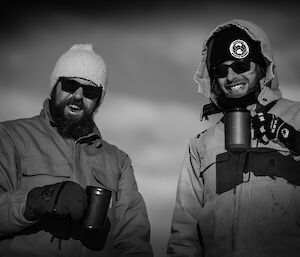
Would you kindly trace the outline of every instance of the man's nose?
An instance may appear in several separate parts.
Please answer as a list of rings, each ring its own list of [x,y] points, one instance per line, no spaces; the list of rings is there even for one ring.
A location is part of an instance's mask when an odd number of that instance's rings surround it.
[[[228,69],[227,78],[228,81],[231,81],[239,75],[235,72],[233,70],[230,66]]]
[[[82,99],[84,97],[83,92],[83,91],[82,87],[79,87],[73,94],[74,97],[78,99]]]

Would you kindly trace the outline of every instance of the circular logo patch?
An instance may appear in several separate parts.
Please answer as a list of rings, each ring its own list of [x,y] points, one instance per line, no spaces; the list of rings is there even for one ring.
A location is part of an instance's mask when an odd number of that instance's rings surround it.
[[[287,128],[283,128],[281,131],[282,136],[286,139],[288,138],[289,134],[289,130]]]
[[[52,199],[53,196],[55,191],[54,188],[48,188],[42,192],[42,197],[44,200],[48,200]]]
[[[236,40],[235,40],[231,43],[229,48],[230,52],[231,55],[236,58],[239,59],[245,58],[249,53],[249,47],[247,43],[244,40],[238,39]]]

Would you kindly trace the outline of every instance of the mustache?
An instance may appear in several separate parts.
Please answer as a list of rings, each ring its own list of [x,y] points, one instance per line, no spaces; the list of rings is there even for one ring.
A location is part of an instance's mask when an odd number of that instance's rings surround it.
[[[243,79],[237,78],[239,79],[235,79],[231,81],[226,80],[228,81],[226,81],[226,86],[230,86],[242,83],[248,83],[248,80],[247,79]]]

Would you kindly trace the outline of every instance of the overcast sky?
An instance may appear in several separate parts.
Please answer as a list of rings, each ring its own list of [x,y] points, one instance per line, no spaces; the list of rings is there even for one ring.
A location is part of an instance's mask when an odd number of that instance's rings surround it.
[[[242,18],[258,24],[264,28],[270,39],[273,49],[279,75],[280,86],[285,96],[299,101],[300,53],[298,6],[280,3],[269,5],[262,1],[254,1],[247,5],[237,1],[226,1],[226,5],[213,0],[211,5],[202,0],[200,5],[192,1],[144,1],[125,1],[121,4],[115,1],[105,5],[100,2],[50,1],[39,5],[30,0],[28,5],[5,5],[4,12],[0,19],[1,24],[0,59],[0,121],[24,117],[29,117],[39,113],[43,102],[49,93],[49,78],[57,58],[75,43],[92,43],[96,51],[102,55],[108,65],[109,77],[108,92],[95,120],[106,140],[126,151],[132,159],[139,188],[145,199],[152,228],[152,241],[156,257],[163,256],[166,248],[175,200],[177,180],[183,158],[189,139],[203,129],[199,118],[201,106],[207,101],[199,96],[193,78],[198,65],[203,41],[210,31],[220,23],[233,18]]]

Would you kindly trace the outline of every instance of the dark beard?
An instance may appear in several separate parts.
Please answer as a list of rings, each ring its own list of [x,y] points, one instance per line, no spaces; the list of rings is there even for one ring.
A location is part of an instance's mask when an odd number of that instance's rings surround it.
[[[245,108],[250,105],[256,103],[257,103],[257,94],[254,90],[253,92],[247,94],[239,98],[230,98],[226,97],[224,93],[220,93],[220,94],[217,99],[217,103],[219,107],[223,110],[226,110],[238,107]]]
[[[79,139],[78,138],[85,136],[89,134],[93,131],[94,125],[95,127],[92,117],[93,112],[89,112],[84,105],[83,100],[78,100],[71,98],[57,105],[55,97],[50,99],[50,108],[51,116],[53,120],[56,124],[58,133],[65,138]],[[64,113],[65,106],[71,103],[75,103],[82,106],[84,115],[80,118],[75,117],[70,115],[66,116]]]
[[[260,92],[260,87],[258,83],[257,83],[253,89],[254,90],[241,97],[237,98],[229,98],[225,95],[223,91],[220,91],[218,96],[217,99],[217,103],[220,108],[225,111],[234,108],[239,108],[237,107],[245,108],[250,105],[257,103],[257,98]]]

